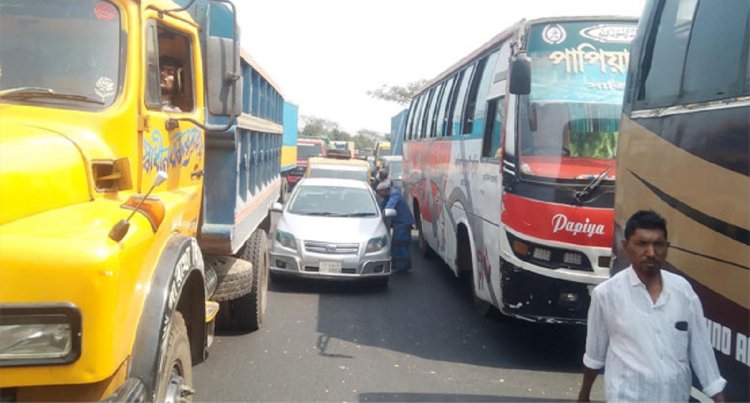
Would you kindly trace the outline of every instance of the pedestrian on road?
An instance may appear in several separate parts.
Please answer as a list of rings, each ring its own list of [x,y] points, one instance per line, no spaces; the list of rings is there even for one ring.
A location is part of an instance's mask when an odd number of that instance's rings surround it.
[[[662,269],[666,260],[668,247],[666,221],[654,211],[637,211],[626,223],[623,245],[632,265],[592,289],[589,308],[583,381],[578,397],[579,401],[589,401],[591,388],[597,376],[597,370],[604,368],[606,401],[659,401],[663,402],[688,401],[692,380],[691,367],[699,381],[705,394],[720,402],[724,401],[723,390],[727,382],[720,375],[704,318],[701,303],[689,283],[682,277]]]
[[[414,223],[414,218],[403,196],[400,191],[392,186],[392,182],[388,179],[385,179],[377,185],[376,192],[382,199],[380,206],[386,215],[390,210],[395,211],[395,215],[391,219],[392,234],[391,239],[392,272],[406,271],[411,269],[411,230]]]
[[[389,179],[389,171],[386,169],[381,169],[377,174],[374,179],[373,182],[373,188],[376,189],[378,185],[382,182],[387,179]]]

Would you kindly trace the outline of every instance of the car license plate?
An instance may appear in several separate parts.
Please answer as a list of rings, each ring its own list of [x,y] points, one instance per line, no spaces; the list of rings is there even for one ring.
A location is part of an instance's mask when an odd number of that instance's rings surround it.
[[[319,272],[322,273],[341,273],[341,262],[327,262],[321,261],[319,267]]]

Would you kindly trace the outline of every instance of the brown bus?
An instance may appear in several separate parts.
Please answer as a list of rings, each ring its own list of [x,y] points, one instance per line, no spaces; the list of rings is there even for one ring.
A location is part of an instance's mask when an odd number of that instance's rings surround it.
[[[750,130],[750,0],[652,0],[647,3],[632,47],[617,152],[618,168],[615,198],[616,250],[626,219],[638,209],[653,209],[667,218],[671,244],[667,267],[688,279],[700,297],[722,375],[729,381],[724,392],[727,400],[749,401],[750,329]],[[615,250],[614,272],[627,266],[625,253]]]

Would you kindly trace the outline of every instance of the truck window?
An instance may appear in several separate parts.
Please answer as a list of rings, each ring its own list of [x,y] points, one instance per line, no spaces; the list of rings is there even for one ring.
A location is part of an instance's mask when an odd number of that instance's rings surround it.
[[[193,73],[191,66],[191,42],[188,36],[151,20],[147,29],[146,47],[147,59],[146,74],[147,78],[146,99],[147,106],[151,109],[162,110],[166,112],[188,112],[194,109]]]

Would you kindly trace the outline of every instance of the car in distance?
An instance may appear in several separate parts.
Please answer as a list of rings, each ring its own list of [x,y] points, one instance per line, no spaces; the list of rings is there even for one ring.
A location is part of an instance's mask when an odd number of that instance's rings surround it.
[[[390,237],[374,194],[366,182],[348,179],[304,178],[296,186],[286,206],[276,203],[271,209],[281,213],[276,228],[271,254],[271,271],[274,276],[285,276],[342,280],[369,279],[383,287],[387,286],[391,274]]]
[[[305,177],[351,179],[367,182],[369,181],[370,164],[365,161],[360,159],[320,157],[309,158]]]
[[[317,157],[326,157],[326,145],[323,139],[305,138],[300,138],[297,142],[297,167],[290,171],[287,175],[288,184],[290,189],[292,189],[300,179],[304,177],[309,159]]]

